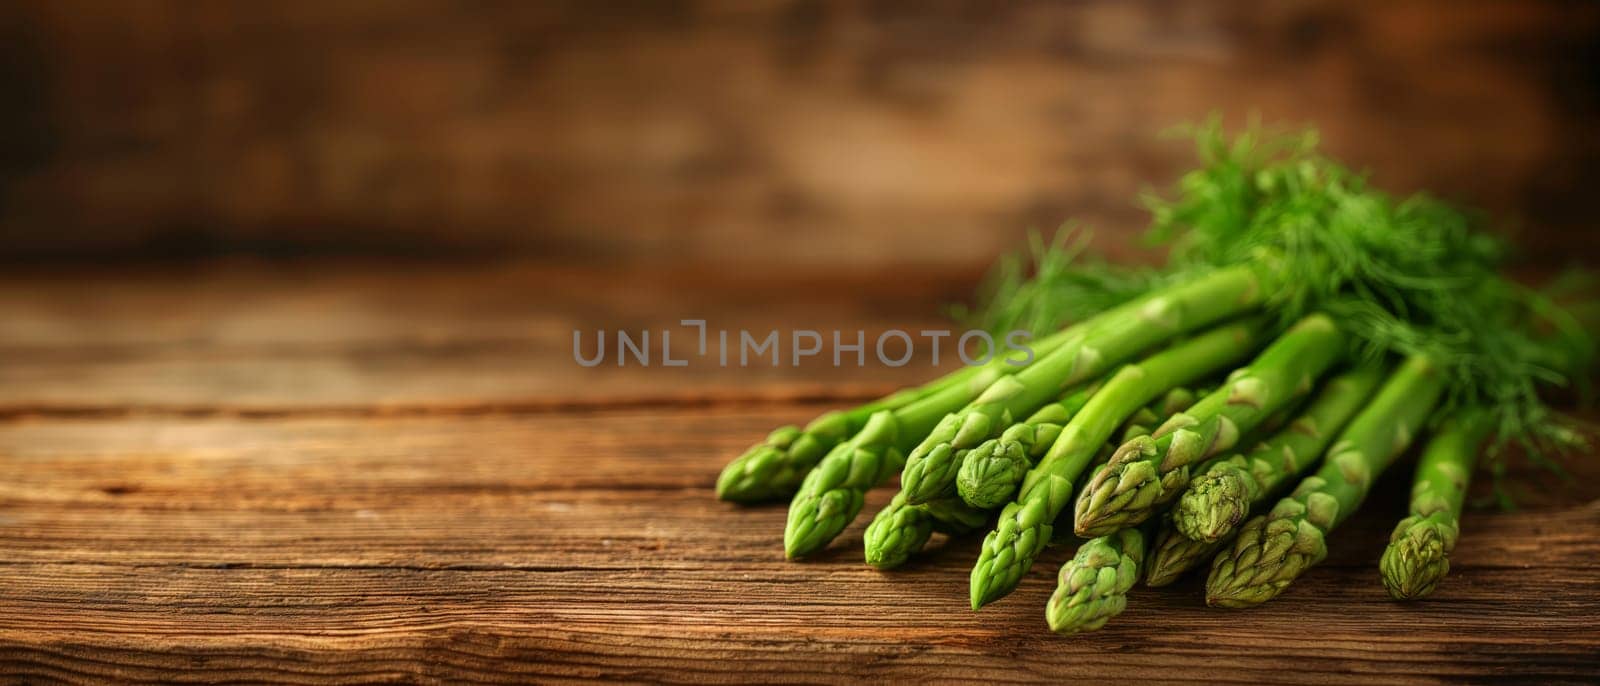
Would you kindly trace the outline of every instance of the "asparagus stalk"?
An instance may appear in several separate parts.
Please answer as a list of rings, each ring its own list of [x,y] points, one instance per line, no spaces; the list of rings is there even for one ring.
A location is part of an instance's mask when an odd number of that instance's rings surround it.
[[[933,532],[933,520],[927,514],[925,508],[907,503],[903,491],[896,494],[887,506],[880,510],[863,534],[866,563],[884,570],[901,565],[913,554],[921,549]]]
[[[1280,500],[1268,514],[1256,517],[1242,527],[1236,540],[1214,559],[1207,583],[1207,604],[1214,606],[1239,608],[1257,605],[1278,595],[1300,574],[1327,556],[1325,536],[1357,510],[1378,475],[1408,446],[1416,429],[1424,422],[1442,395],[1446,380],[1434,361],[1424,356],[1413,356],[1404,362],[1373,399],[1340,434],[1317,473],[1302,480],[1292,494]]]
[[[1479,447],[1492,425],[1481,413],[1469,413],[1458,418],[1440,431],[1426,446],[1416,468],[1410,503],[1410,515],[1396,526],[1380,561],[1381,578],[1390,595],[1398,600],[1415,599],[1430,595],[1449,570],[1448,556],[1453,549],[1459,534],[1459,519],[1467,490],[1479,453]]]
[[[1250,265],[1217,270],[1113,309],[1068,329],[1064,343],[973,400],[965,388],[985,378],[980,372],[968,384],[947,388],[899,409],[876,412],[858,434],[831,450],[806,478],[792,501],[785,533],[785,552],[790,559],[820,550],[852,521],[862,506],[864,493],[904,465],[907,451],[922,458],[939,451],[971,448],[1004,428],[1008,416],[1029,413],[1063,390],[1104,374],[1110,366],[1181,333],[1257,308],[1272,288],[1263,271]]]
[[[1139,577],[1140,567],[1145,559],[1145,547],[1149,534],[1145,527],[1137,527],[1090,539],[1081,545],[1073,558],[1063,565],[1058,576],[1058,585],[1046,607],[1046,619],[1052,630],[1061,634],[1071,634],[1099,629],[1125,609],[1127,594]]]
[[[861,430],[871,415],[881,410],[896,410],[950,388],[963,387],[974,397],[997,376],[1017,369],[998,357],[985,365],[964,367],[919,387],[902,390],[880,399],[848,410],[829,411],[815,418],[803,428],[791,425],[774,429],[763,442],[753,446],[726,466],[718,477],[716,489],[719,500],[743,503],[755,503],[793,495],[807,473],[833,448]],[[1033,345],[1035,356],[1046,354],[1066,340],[1068,332],[1061,331],[1041,339]]]
[[[1073,496],[1073,480],[1083,471],[1122,421],[1168,389],[1209,376],[1252,352],[1267,329],[1265,319],[1253,319],[1220,326],[1118,370],[1065,427],[1044,457],[1026,476],[1016,501],[1004,507],[996,527],[987,535],[970,579],[970,596],[974,610],[1013,591],[1051,536],[1054,521]]]
[[[1226,536],[1249,514],[1250,508],[1313,465],[1339,431],[1371,397],[1383,379],[1386,370],[1380,365],[1366,365],[1335,377],[1326,382],[1309,407],[1285,430],[1279,432],[1249,453],[1213,459],[1196,468],[1197,475],[1172,509],[1173,526],[1184,536],[1198,541],[1215,542]]]
[[[1008,502],[1025,474],[1049,448],[1065,425],[1088,401],[1094,389],[1086,388],[1068,394],[1059,401],[1046,405],[1023,422],[1010,427],[998,438],[986,441],[970,451],[962,462],[957,478],[958,495],[971,507],[994,510]]]
[[[1081,536],[1100,536],[1143,522],[1188,485],[1189,465],[1234,446],[1241,436],[1297,396],[1309,392],[1315,379],[1332,366],[1344,352],[1346,336],[1326,315],[1314,314],[1301,320],[1266,349],[1248,366],[1233,373],[1224,385],[1185,412],[1174,415],[1151,436],[1134,438],[1119,448],[1106,465],[1096,470],[1079,496],[1075,508],[1075,531]]]
[[[1160,400],[1147,407],[1155,414],[1154,420],[1150,424],[1153,428],[1161,419],[1189,409],[1201,398],[1211,393],[1216,389],[1208,387],[1197,390],[1184,387],[1170,389]]]
[[[1163,423],[1165,419],[1192,407],[1198,399],[1210,394],[1211,389],[1199,394],[1185,386],[1170,390],[1161,398],[1142,408],[1126,421],[1117,435],[1115,448],[1134,437],[1150,435]]]

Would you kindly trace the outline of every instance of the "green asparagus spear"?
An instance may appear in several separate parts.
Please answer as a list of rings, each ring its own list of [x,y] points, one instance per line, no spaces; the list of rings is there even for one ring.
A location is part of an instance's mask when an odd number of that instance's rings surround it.
[[[1430,594],[1449,571],[1448,557],[1459,535],[1459,520],[1467,489],[1478,458],[1480,445],[1493,424],[1480,412],[1468,412],[1442,429],[1426,446],[1416,468],[1410,504],[1410,515],[1396,526],[1380,561],[1381,578],[1390,595],[1398,600],[1417,599]]]
[[[1267,330],[1265,320],[1253,319],[1221,326],[1118,370],[1070,421],[1040,463],[1027,474],[1016,501],[1006,506],[995,529],[988,534],[971,574],[970,595],[974,610],[1013,591],[1051,536],[1054,521],[1073,496],[1073,481],[1085,468],[1123,420],[1168,389],[1208,377],[1256,350]]]
[[[1141,523],[1188,485],[1189,465],[1234,446],[1243,432],[1249,431],[1296,396],[1309,392],[1315,379],[1336,362],[1345,351],[1345,336],[1329,317],[1319,314],[1304,318],[1272,344],[1248,366],[1233,373],[1223,387],[1167,421],[1152,436],[1135,438],[1118,449],[1106,466],[1097,469],[1078,498],[1075,509],[1075,531],[1081,536],[1098,536]]]
[[[1430,358],[1415,355],[1404,362],[1373,399],[1343,431],[1317,473],[1302,480],[1293,493],[1280,501],[1269,513],[1246,522],[1233,544],[1215,557],[1207,583],[1207,603],[1215,607],[1251,607],[1277,596],[1300,574],[1327,556],[1325,536],[1359,507],[1376,478],[1403,452],[1437,403],[1445,385],[1444,376]]]
[[[1199,541],[1216,542],[1226,536],[1247,516],[1252,505],[1260,503],[1276,490],[1312,466],[1334,437],[1371,397],[1387,373],[1383,365],[1365,365],[1335,377],[1326,382],[1308,408],[1296,418],[1287,430],[1281,431],[1246,455],[1240,454],[1210,460],[1195,469],[1197,475],[1173,507],[1172,518],[1176,530],[1184,536]]]
[[[1145,527],[1135,527],[1088,540],[1080,546],[1074,557],[1062,566],[1058,576],[1058,585],[1047,605],[1046,618],[1052,630],[1061,634],[1071,634],[1099,629],[1125,609],[1127,593],[1138,579],[1149,534]]]
[[[992,389],[981,398],[959,412],[950,414],[907,458],[900,485],[911,503],[918,503],[947,497],[956,491],[955,477],[971,450],[997,438],[999,433],[1014,426],[1012,408],[1025,408],[1032,398],[1021,397],[1026,387],[1019,383]],[[959,426],[986,426],[991,430],[986,434],[969,434],[978,444],[956,440],[950,429]]]
[[[887,506],[880,510],[863,534],[866,561],[869,565],[884,569],[892,568],[904,563],[911,555],[920,550],[933,532],[933,520],[927,514],[924,507],[908,504],[903,491],[896,494]]]
[[[1266,277],[1277,273],[1270,268],[1243,265],[1216,270],[1108,311],[1067,330],[1069,337],[1062,345],[1011,376],[1003,376],[974,401],[964,387],[984,379],[985,373],[976,374],[969,384],[942,390],[898,410],[879,410],[854,437],[834,448],[807,476],[791,504],[785,532],[785,553],[792,559],[824,548],[859,513],[865,493],[902,466],[908,451],[923,458],[935,452],[970,448],[1004,429],[1007,416],[1029,413],[1066,389],[1102,375],[1109,367],[1186,331],[1256,309],[1274,286]]]

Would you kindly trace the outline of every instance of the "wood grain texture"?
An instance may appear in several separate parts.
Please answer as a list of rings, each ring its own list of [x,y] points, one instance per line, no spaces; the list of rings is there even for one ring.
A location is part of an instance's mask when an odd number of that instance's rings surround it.
[[[1411,605],[1391,603],[1376,580],[1376,559],[1403,500],[1404,484],[1389,480],[1370,506],[1334,536],[1332,557],[1279,600],[1252,612],[1205,609],[1194,578],[1169,589],[1136,591],[1129,611],[1102,633],[1057,640],[1044,628],[1041,609],[1070,546],[1053,548],[1015,595],[978,614],[965,609],[965,584],[976,541],[957,539],[892,575],[874,572],[859,562],[859,523],[819,560],[796,564],[781,560],[782,507],[738,508],[714,501],[709,487],[722,461],[770,425],[803,418],[819,408],[802,406],[761,410],[701,409],[460,417],[98,420],[40,419],[0,424],[0,450],[10,466],[0,499],[0,654],[8,673],[69,679],[166,680],[181,668],[196,680],[267,678],[302,682],[410,679],[449,681],[603,677],[674,681],[824,680],[849,677],[1029,680],[1064,677],[1351,682],[1373,678],[1431,680],[1496,675],[1577,680],[1593,674],[1600,640],[1588,627],[1600,604],[1593,591],[1600,555],[1600,502],[1593,486],[1565,491],[1527,512],[1470,514],[1451,578],[1431,600]]]
[[[167,381],[187,375],[147,377],[151,394],[93,400],[98,379],[130,378],[93,360],[100,351],[164,356],[195,379],[214,375],[207,351],[225,350],[247,361],[286,341],[314,341],[316,351],[362,350],[410,341],[403,313],[454,338],[492,337],[540,317],[478,290],[494,269],[368,269],[282,280],[250,271],[216,292],[174,275],[144,275],[113,298],[88,274],[0,279],[2,368],[43,365],[87,388],[56,407],[0,415],[0,677],[17,682],[479,683],[608,679],[669,682],[989,681],[1011,683],[1089,679],[1316,684],[1517,680],[1582,683],[1599,671],[1600,467],[1591,456],[1572,462],[1572,484],[1523,473],[1525,510],[1469,513],[1450,579],[1426,602],[1390,603],[1375,571],[1388,530],[1403,513],[1406,465],[1398,466],[1363,510],[1331,538],[1332,556],[1271,604],[1243,613],[1204,608],[1197,578],[1160,590],[1136,589],[1127,612],[1103,631],[1065,640],[1050,635],[1041,616],[1057,569],[1073,546],[1052,547],[1014,595],[975,614],[964,601],[975,539],[944,539],[903,570],[881,574],[860,562],[860,520],[818,559],[797,564],[782,560],[783,506],[740,508],[715,501],[711,488],[720,465],[776,424],[805,420],[838,401],[783,395],[806,371],[759,383],[778,391],[728,391],[737,377],[704,380],[694,403],[665,395],[642,405],[605,393],[580,406],[505,401],[554,392],[513,378],[474,405],[457,392],[411,395],[402,407],[384,404],[410,382],[376,371],[340,396],[282,394],[256,410]],[[897,325],[934,296],[910,278],[856,315],[873,326]],[[756,283],[762,308],[802,313],[830,287],[780,293]],[[628,376],[646,397],[670,381],[636,368]],[[679,277],[659,297],[690,297],[699,282]],[[432,358],[439,365],[474,354],[469,345]],[[872,369],[856,380],[865,389],[893,377]],[[229,392],[257,387],[255,376],[232,380]],[[7,402],[36,403],[23,383]],[[891,495],[880,489],[869,498],[869,513]],[[311,308],[314,293],[338,305]]]
[[[245,260],[108,270],[7,269],[0,280],[0,413],[153,411],[185,413],[347,411],[428,412],[605,405],[782,400],[819,396],[864,398],[931,378],[932,348],[922,344],[904,368],[876,365],[870,346],[865,353],[871,377],[847,354],[833,367],[831,337],[821,354],[792,367],[786,340],[778,367],[752,356],[750,367],[738,367],[737,331],[748,330],[755,337],[807,328],[850,342],[858,330],[870,345],[883,330],[951,329],[952,323],[939,316],[945,306],[969,295],[978,272],[894,272],[897,278],[883,279],[883,271],[674,267],[598,270],[526,262],[392,265],[369,260],[325,259],[285,264]],[[619,367],[615,351],[617,330],[652,333],[652,365],[642,374],[634,359]],[[694,358],[697,331],[678,322],[703,317],[710,329],[731,331],[729,366],[721,366],[714,339],[705,358]],[[584,333],[584,355],[592,355],[596,331],[607,331],[611,354],[596,368],[583,368],[573,361],[573,333]],[[675,358],[694,362],[683,368],[662,366],[661,331],[670,331]],[[947,345],[939,364],[951,369],[954,362]]]
[[[398,3],[246,2],[31,0],[0,5],[0,79],[11,85],[0,111],[0,255],[92,255],[229,250],[527,253],[594,258],[877,264],[890,260],[980,266],[1031,227],[1050,228],[1071,217],[1092,222],[1117,244],[1145,222],[1135,195],[1190,166],[1189,146],[1158,138],[1159,131],[1216,112],[1322,127],[1328,147],[1397,192],[1425,188],[1484,207],[1527,232],[1525,248],[1554,262],[1593,252],[1596,212],[1585,191],[1600,180],[1600,138],[1594,130],[1600,12],[1590,3],[1555,0],[1400,0],[989,2],[954,0],[920,3],[840,0],[480,3],[419,0]]]

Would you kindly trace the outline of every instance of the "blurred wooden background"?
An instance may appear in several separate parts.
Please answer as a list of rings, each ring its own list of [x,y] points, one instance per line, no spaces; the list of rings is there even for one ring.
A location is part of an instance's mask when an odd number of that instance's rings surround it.
[[[1147,185],[1168,183],[1188,162],[1188,147],[1156,137],[1164,128],[1223,109],[1235,122],[1256,111],[1269,121],[1318,124],[1329,147],[1393,190],[1425,188],[1484,207],[1519,229],[1530,256],[1550,262],[1593,255],[1595,210],[1585,191],[1600,181],[1600,132],[1596,128],[1600,9],[1595,3],[1448,0],[1244,2],[751,2],[740,0],[657,2],[222,2],[35,0],[0,5],[0,257],[129,259],[212,253],[514,255],[611,262],[692,260],[840,264],[981,265],[1028,230],[1076,217],[1091,221],[1116,245],[1143,223],[1133,196]]]

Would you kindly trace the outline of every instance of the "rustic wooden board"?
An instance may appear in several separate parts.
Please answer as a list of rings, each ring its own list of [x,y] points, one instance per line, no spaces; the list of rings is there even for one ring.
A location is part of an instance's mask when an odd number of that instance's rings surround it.
[[[739,508],[715,502],[709,489],[720,462],[768,426],[809,416],[818,406],[405,417],[36,419],[0,424],[0,450],[10,465],[0,493],[0,663],[9,674],[73,680],[270,679],[309,682],[409,679],[463,681],[569,677],[733,681],[843,677],[1027,680],[1062,677],[1353,682],[1370,678],[1429,679],[1500,675],[1579,680],[1600,668],[1595,581],[1600,565],[1600,506],[1593,486],[1560,491],[1536,510],[1471,514],[1451,579],[1431,601],[1409,605],[1389,603],[1376,580],[1375,561],[1402,499],[1403,484],[1389,483],[1370,508],[1334,537],[1334,556],[1278,601],[1248,613],[1206,609],[1194,579],[1169,589],[1137,591],[1129,611],[1104,632],[1068,639],[1053,638],[1042,624],[1042,606],[1071,547],[1053,548],[1017,594],[977,614],[964,607],[974,540],[949,541],[901,572],[879,574],[859,562],[859,523],[819,560],[793,564],[780,559],[783,507]]]
[[[295,403],[294,384],[244,403],[229,394],[260,387],[248,374],[219,389],[191,383],[217,374],[207,350],[234,358],[244,371],[290,339],[311,341],[275,372],[310,379],[325,357],[408,340],[407,315],[453,341],[492,336],[569,302],[553,297],[543,311],[486,299],[484,269],[441,271],[413,297],[362,300],[408,283],[398,272],[310,276],[275,284],[268,273],[245,278],[261,307],[194,309],[209,289],[150,275],[122,301],[86,311],[101,296],[93,279],[7,276],[0,291],[5,407],[0,426],[0,675],[24,682],[485,682],[603,678],[655,681],[981,680],[1023,682],[1075,678],[1318,683],[1520,679],[1586,682],[1599,671],[1600,467],[1577,461],[1573,486],[1532,478],[1526,510],[1470,513],[1450,581],[1425,603],[1390,603],[1375,576],[1387,530],[1403,511],[1404,479],[1388,479],[1367,508],[1332,538],[1333,556],[1280,599],[1245,613],[1205,608],[1194,578],[1167,589],[1135,591],[1129,610],[1104,631],[1063,640],[1047,632],[1041,610],[1070,546],[1052,548],[1014,596],[975,614],[966,607],[966,581],[976,541],[946,540],[901,571],[880,574],[860,562],[860,521],[817,560],[791,564],[780,556],[783,506],[737,508],[714,500],[710,486],[724,461],[777,424],[804,420],[839,401],[794,399],[807,371],[763,381],[761,391],[730,390],[736,375],[700,379],[691,403],[660,389],[651,369],[575,405],[552,402],[569,370],[538,380],[483,381],[486,401],[461,403],[458,391],[392,393],[384,366],[346,377],[347,389]],[[939,299],[908,284],[852,316],[879,328],[916,320],[901,315]],[[95,351],[116,350],[128,366],[155,355],[187,374],[138,377],[95,361]],[[835,299],[827,287],[787,295],[770,284],[753,296],[775,311],[806,312],[803,298]],[[482,368],[469,346],[435,354],[439,365]],[[122,379],[124,393],[102,401],[93,392],[102,379]],[[446,287],[480,308],[457,308],[431,295]],[[883,375],[852,376],[861,392],[882,387]],[[695,288],[681,277],[669,298]],[[869,511],[890,496],[882,489],[870,498]]]

